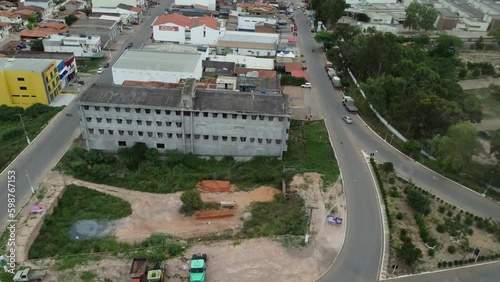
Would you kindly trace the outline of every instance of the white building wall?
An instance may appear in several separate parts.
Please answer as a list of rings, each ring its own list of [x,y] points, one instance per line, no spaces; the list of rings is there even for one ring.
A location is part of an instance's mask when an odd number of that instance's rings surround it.
[[[93,7],[116,7],[120,4],[124,4],[129,5],[135,7],[141,7],[141,8],[145,7],[146,1],[148,0],[92,0],[92,3]]]
[[[205,26],[200,26],[191,29],[191,44],[200,45],[214,45],[216,44],[218,40],[220,35],[219,31]]]
[[[171,23],[165,23],[167,24],[153,26],[153,39],[157,42],[173,42],[181,44],[185,44],[185,27],[176,25]]]
[[[276,19],[272,18],[256,17],[250,17],[246,16],[244,17],[238,16],[238,30],[249,30],[254,31],[255,29],[255,25],[258,23],[275,24],[277,23]]]
[[[151,70],[125,69],[120,68],[112,67],[113,83],[115,84],[122,85],[124,81],[128,80],[135,81],[145,81],[143,82],[155,81],[167,83],[178,83],[180,79],[193,78],[199,80],[202,76],[202,62],[201,57],[195,68],[193,72],[171,72]]]
[[[237,48],[228,48],[232,51],[227,54],[232,54],[245,56],[266,57],[272,56],[272,57],[276,56],[276,50],[274,49],[257,49]],[[217,47],[217,54],[222,54],[226,51],[226,47]],[[236,52],[236,49],[238,49],[238,52]]]
[[[183,5],[185,6],[196,5],[196,4],[208,7],[208,10],[211,11],[215,11],[216,9],[216,0],[175,0],[175,5]]]

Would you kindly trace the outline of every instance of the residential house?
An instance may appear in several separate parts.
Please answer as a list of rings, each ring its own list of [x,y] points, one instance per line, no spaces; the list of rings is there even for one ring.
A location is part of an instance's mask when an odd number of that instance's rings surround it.
[[[93,8],[110,7],[117,7],[119,4],[123,4],[144,9],[148,7],[148,0],[92,0],[92,6]]]
[[[238,3],[236,9],[237,7],[236,11],[239,13],[237,14],[259,15],[273,15],[277,12],[277,8],[271,5],[266,4],[261,2],[255,2],[253,3]]]
[[[7,37],[10,34],[12,30],[12,25],[8,22],[0,22],[0,39]]]
[[[53,34],[55,35],[50,35],[43,39],[44,50],[47,52],[52,52],[73,53],[77,57],[92,57],[96,53],[101,52],[102,46],[100,36],[85,35],[67,34]]]
[[[114,17],[103,17],[96,19],[82,17],[70,26],[69,31],[72,34],[88,34],[100,36],[103,48],[112,40],[115,38],[120,30],[120,23],[121,19]]]
[[[274,15],[270,17],[268,16],[257,16],[243,15],[239,15],[238,18],[238,23],[237,30],[242,31],[256,31],[256,25],[259,24],[267,24],[272,26],[276,26],[277,22],[277,20]]]
[[[123,23],[141,22],[143,19],[143,12],[141,8],[124,4],[119,4],[115,7],[97,7],[92,9],[93,15],[98,14],[119,14],[121,18]]]
[[[51,22],[45,23],[41,22],[38,26],[31,29],[25,29],[20,32],[21,39],[33,40],[42,39],[52,34],[65,33],[69,30],[67,25],[63,23],[57,22]]]
[[[205,6],[207,7],[209,11],[214,11],[216,10],[217,2],[216,0],[175,0],[174,5],[179,6],[191,6],[198,5]]]
[[[0,1],[0,9],[3,10],[8,10],[12,8],[16,7],[16,4],[12,3],[13,2],[4,1]]]
[[[66,9],[66,11],[71,12],[72,12],[85,9],[86,5],[85,1],[71,0],[72,1],[67,1],[64,5]]]
[[[224,55],[231,54],[260,57],[272,57],[276,56],[276,50],[279,38],[279,34],[261,33],[251,32],[253,33],[236,31],[226,31],[223,37],[218,40],[215,51],[217,55]]]
[[[8,22],[14,25],[22,26],[26,26],[28,23],[28,19],[31,14],[33,14],[33,11],[25,9],[19,9],[12,12],[6,11],[0,11],[0,22]]]
[[[24,7],[33,6],[39,7],[45,10],[49,9],[50,7],[55,6],[53,0],[27,0],[20,2]]]
[[[173,42],[183,44],[206,45],[212,45],[216,44],[220,36],[223,35],[224,30],[220,26],[217,19],[205,16],[201,17],[189,17],[179,14],[169,14],[157,17],[152,26],[153,30],[152,39],[156,42]]]

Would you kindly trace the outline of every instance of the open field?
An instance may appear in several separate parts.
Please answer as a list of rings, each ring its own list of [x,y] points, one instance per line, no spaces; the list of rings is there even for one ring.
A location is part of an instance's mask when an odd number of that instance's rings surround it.
[[[390,239],[390,255],[388,267],[389,272],[392,272],[391,265],[399,265],[394,274],[395,276],[435,270],[439,268],[458,266],[471,263],[476,259],[473,253],[477,248],[481,251],[478,261],[494,260],[500,258],[500,223],[477,217],[448,204],[431,194],[396,176],[393,171],[384,164],[378,164],[376,170],[382,183],[389,215]],[[411,245],[415,246],[415,251],[410,251]]]

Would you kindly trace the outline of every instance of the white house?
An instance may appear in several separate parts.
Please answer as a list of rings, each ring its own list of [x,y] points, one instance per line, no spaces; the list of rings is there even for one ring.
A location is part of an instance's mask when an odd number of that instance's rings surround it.
[[[52,0],[30,0],[22,1],[22,0],[19,2],[24,4],[24,6],[36,6],[42,8],[46,10],[53,6],[54,6],[54,4]]]
[[[216,55],[222,55],[233,54],[240,55],[262,57],[272,57],[276,56],[276,51],[279,39],[279,34],[250,32],[232,31],[226,31],[224,35],[219,40],[216,45]]]
[[[140,22],[143,20],[143,12],[141,8],[124,4],[120,4],[115,7],[96,7],[92,9],[93,14],[94,13],[111,13],[120,14],[123,23]]]
[[[275,66],[275,59],[258,58],[249,56],[246,56],[229,54],[224,56],[216,55],[209,56],[207,59],[209,61],[226,62],[230,62],[235,63],[235,67],[245,67],[251,69],[274,70]]]
[[[208,7],[208,10],[211,11],[215,11],[216,9],[216,0],[175,0],[175,4],[174,5],[190,6],[193,5],[199,5]]]
[[[273,25],[277,25],[277,21],[274,16],[270,17],[264,16],[238,15],[238,24],[237,29],[241,31],[255,31],[255,28],[256,24],[261,23]]]
[[[213,45],[217,43],[219,37],[223,35],[224,30],[221,29],[217,19],[206,16],[200,17],[189,17],[179,14],[168,14],[157,17],[153,23],[152,26],[153,31],[152,38],[155,42],[172,42],[182,44],[207,45]]]
[[[161,82],[168,83],[178,83],[181,79],[192,78],[199,80],[202,76],[202,55],[190,53],[175,53],[157,52],[137,50],[128,50],[122,55],[112,67],[113,83],[121,85],[126,81]]]
[[[53,34],[48,36],[42,40],[45,52],[63,52],[67,53],[71,52],[77,57],[92,57],[96,53],[102,51],[102,45],[101,41],[100,36],[90,35],[83,35],[69,34],[63,33],[65,34]]]
[[[131,6],[136,7],[145,8],[149,5],[147,0],[92,0],[92,6],[93,8],[100,7],[116,7],[120,4],[130,5]]]

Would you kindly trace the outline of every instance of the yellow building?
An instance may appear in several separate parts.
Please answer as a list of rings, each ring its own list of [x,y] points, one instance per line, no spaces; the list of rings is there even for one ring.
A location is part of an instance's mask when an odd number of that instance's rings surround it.
[[[0,58],[0,105],[28,107],[33,104],[38,103],[49,105],[61,91],[61,84],[58,72],[56,66],[56,60],[48,59],[35,59],[13,58]]]

